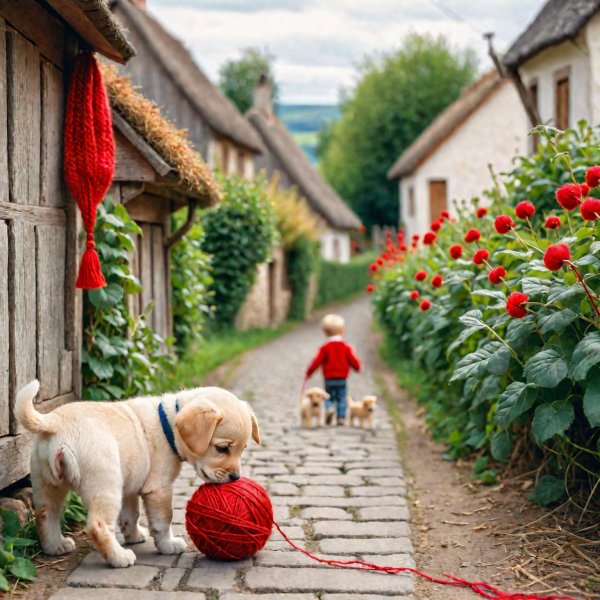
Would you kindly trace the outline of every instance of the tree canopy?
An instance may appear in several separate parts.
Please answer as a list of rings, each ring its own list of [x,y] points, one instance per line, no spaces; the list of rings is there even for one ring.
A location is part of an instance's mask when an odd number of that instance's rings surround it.
[[[430,123],[440,112],[457,98],[464,87],[472,81],[476,73],[476,58],[471,50],[455,51],[445,38],[411,33],[398,51],[382,55],[376,59],[366,59],[360,68],[358,84],[352,91],[342,91],[341,119],[323,129],[318,148],[321,170],[328,181],[359,215],[366,225],[381,224],[395,224],[398,220],[398,200],[397,183],[388,181],[387,172],[398,157]]]
[[[244,114],[253,104],[253,91],[261,75],[266,75],[271,85],[273,102],[276,103],[278,96],[278,86],[274,77],[273,66],[274,56],[267,51],[251,47],[243,50],[240,58],[227,60],[219,69],[219,84],[222,91],[238,108]]]

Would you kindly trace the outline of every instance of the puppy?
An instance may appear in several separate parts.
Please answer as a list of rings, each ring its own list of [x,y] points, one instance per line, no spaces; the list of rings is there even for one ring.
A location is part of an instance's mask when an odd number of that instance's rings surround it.
[[[375,407],[377,400],[376,396],[372,395],[367,395],[359,402],[354,402],[350,396],[348,397],[349,417],[350,422],[353,426],[357,418],[361,428],[367,427],[373,430],[374,426],[374,419]]]
[[[307,391],[301,400],[301,404],[300,411],[302,424],[304,428],[311,429],[314,427],[320,427],[322,423],[323,407],[323,403],[331,396],[319,387],[313,387]]]
[[[114,533],[118,522],[127,544],[142,543],[148,538],[149,532],[139,525],[140,497],[143,501],[155,546],[160,554],[179,554],[186,550],[184,538],[174,537],[171,530],[173,483],[180,471],[182,461],[189,461],[204,482],[219,483],[239,479],[241,469],[241,456],[251,437],[261,443],[257,420],[249,405],[223,389],[207,387],[166,394],[160,397],[142,397],[116,403],[80,402],[67,404],[48,414],[41,414],[32,406],[39,389],[39,383],[33,380],[18,393],[16,404],[17,419],[24,428],[35,434],[31,456],[31,475],[36,522],[44,552],[49,555],[60,555],[75,550],[74,540],[61,536],[60,518],[64,501],[69,489],[80,493],[88,512],[87,531],[101,555],[112,567],[126,567],[135,563],[134,551],[121,547]]]

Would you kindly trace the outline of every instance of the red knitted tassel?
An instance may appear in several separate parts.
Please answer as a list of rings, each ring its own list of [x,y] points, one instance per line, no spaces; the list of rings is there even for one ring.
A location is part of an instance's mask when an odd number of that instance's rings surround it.
[[[102,201],[111,183],[114,174],[115,152],[110,107],[97,62],[91,53],[83,53],[76,58],[71,76],[66,109],[64,141],[65,178],[72,194],[81,212],[83,222],[87,235],[86,248],[81,261],[76,287],[84,289],[93,289],[107,286],[101,270],[99,257],[95,249],[94,232],[97,205]]]

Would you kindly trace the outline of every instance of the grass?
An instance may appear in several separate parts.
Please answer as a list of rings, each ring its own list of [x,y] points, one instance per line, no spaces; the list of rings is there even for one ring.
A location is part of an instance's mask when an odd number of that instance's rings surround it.
[[[190,388],[204,385],[207,375],[222,365],[232,360],[251,349],[264,344],[295,328],[295,323],[288,323],[274,329],[253,329],[246,331],[240,331],[230,330],[213,335],[187,350],[177,363],[173,373],[169,375],[165,383],[165,389],[182,388]]]

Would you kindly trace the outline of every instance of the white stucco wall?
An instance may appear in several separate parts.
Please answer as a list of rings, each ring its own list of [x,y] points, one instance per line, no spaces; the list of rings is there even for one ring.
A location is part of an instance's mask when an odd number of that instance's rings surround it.
[[[587,26],[584,34],[586,39],[590,61],[590,70],[588,75],[590,83],[590,124],[596,126],[600,126],[600,13],[597,13],[590,21]]]
[[[351,242],[349,233],[345,231],[337,230],[330,228],[323,228],[321,235],[321,256],[327,260],[345,263],[349,262],[351,255]]]
[[[421,234],[428,230],[431,223],[439,215],[431,215],[429,201],[429,181],[434,180],[446,180],[448,209],[453,212],[452,200],[468,200],[474,196],[479,196],[482,191],[491,187],[491,180],[487,164],[492,164],[496,173],[510,170],[513,157],[526,152],[527,144],[527,118],[515,88],[507,81],[409,176],[400,180],[400,216],[408,235]],[[415,214],[412,218],[408,214],[408,189],[414,185]]]
[[[578,120],[583,119],[590,121],[592,114],[591,94],[592,84],[590,73],[590,62],[586,40],[586,30],[573,42],[567,42],[548,48],[520,66],[521,77],[528,88],[532,83],[537,82],[538,90],[538,112],[543,123],[555,125],[555,81],[556,73],[568,67],[570,69],[569,80],[570,95],[569,100],[569,126],[575,126]],[[597,15],[593,20],[597,36],[599,27]],[[598,53],[598,39],[593,42]]]
[[[238,174],[238,152],[243,152],[242,173],[243,177],[247,179],[253,179],[255,175],[255,165],[254,156],[250,151],[222,138],[217,138],[211,133],[208,145],[208,166],[212,169],[224,167],[226,174]],[[228,149],[227,159],[228,165],[221,165],[224,144]]]

